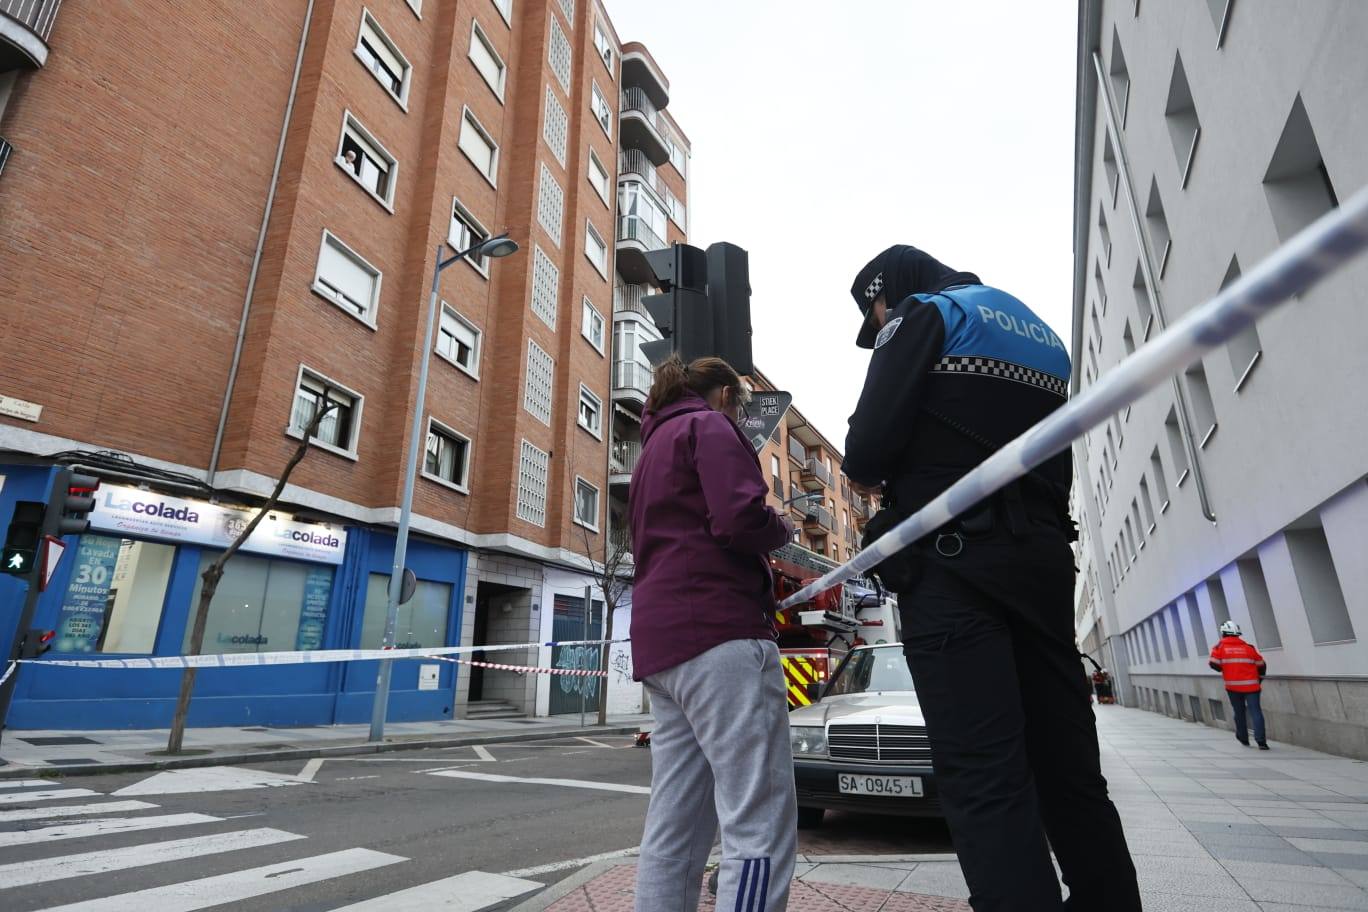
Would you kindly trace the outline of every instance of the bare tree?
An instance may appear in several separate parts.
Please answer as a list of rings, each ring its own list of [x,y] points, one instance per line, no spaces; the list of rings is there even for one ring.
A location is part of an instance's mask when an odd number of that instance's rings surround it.
[[[188,654],[199,655],[202,649],[208,611],[228,561],[254,532],[266,515],[276,507],[292,473],[306,455],[312,440],[324,418],[340,404],[331,399],[331,388],[324,388],[322,401],[302,435],[299,445],[285,466],[271,495],[223,553],[207,567],[201,575],[203,581],[192,628]],[[179,754],[182,750],[184,731],[197,670],[192,667],[183,671],[178,698],[167,743],[166,754]]]
[[[615,609],[621,605],[632,583],[631,567],[632,555],[627,534],[613,535],[610,522],[600,535],[601,546],[597,554],[590,540],[588,528],[580,526],[584,537],[586,555],[590,562],[592,575],[604,598],[605,614],[602,639],[612,641]],[[609,641],[600,650],[599,671],[604,673],[602,698],[599,703],[597,723],[602,726],[607,724],[607,698],[609,661],[612,645]]]

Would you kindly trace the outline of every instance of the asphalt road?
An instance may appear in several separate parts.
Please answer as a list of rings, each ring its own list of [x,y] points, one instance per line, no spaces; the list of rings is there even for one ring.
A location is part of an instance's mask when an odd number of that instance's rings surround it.
[[[241,767],[85,777],[22,785],[0,783],[0,909],[16,912],[74,905],[87,911],[197,909],[220,905],[238,910],[336,910],[364,900],[384,898],[375,908],[405,909],[393,893],[445,880],[414,899],[413,909],[430,907],[434,895],[489,895],[459,908],[496,912],[513,906],[601,855],[638,846],[648,798],[650,751],[632,748],[630,738],[610,737],[460,748],[319,761],[257,764]],[[799,850],[827,855],[948,851],[948,839],[940,822],[832,814],[821,831],[805,832]],[[527,884],[488,875],[509,875]]]

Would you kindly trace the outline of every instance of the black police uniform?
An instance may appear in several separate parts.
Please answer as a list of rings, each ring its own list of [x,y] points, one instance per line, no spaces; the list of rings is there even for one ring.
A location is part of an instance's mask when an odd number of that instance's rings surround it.
[[[1072,608],[1074,572],[1067,498],[1072,474],[1067,452],[879,568],[899,597],[904,648],[930,732],[937,784],[976,912],[1070,910],[1128,912],[1141,909],[1134,867],[1103,776],[1088,682],[1075,649]],[[915,247],[895,246],[877,257],[858,276],[851,292],[865,314],[880,293],[889,304],[888,320],[881,329],[867,319],[858,343],[874,349],[862,396],[850,422],[843,472],[868,487],[884,483],[886,509],[868,525],[867,539],[910,515],[998,449],[1065,402],[1070,362],[1063,342],[1022,302],[966,273],[956,273]],[[1071,896],[1063,904],[1049,853],[1052,846]]]

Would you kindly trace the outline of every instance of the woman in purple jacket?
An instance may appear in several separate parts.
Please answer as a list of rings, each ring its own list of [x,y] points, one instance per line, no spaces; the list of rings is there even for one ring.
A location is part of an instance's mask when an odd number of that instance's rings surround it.
[[[686,365],[675,356],[657,368],[642,428],[644,446],[630,485],[629,509],[635,565],[631,635],[635,678],[645,683],[654,713],[652,794],[642,842],[636,893],[636,912],[691,912],[697,908],[703,873],[720,825],[723,845],[716,908],[764,912],[786,908],[796,845],[796,806],[784,682],[772,620],[776,608],[767,554],[792,539],[793,526],[766,504],[768,488],[754,449],[735,423],[747,393],[734,369],[721,359],[703,358]]]

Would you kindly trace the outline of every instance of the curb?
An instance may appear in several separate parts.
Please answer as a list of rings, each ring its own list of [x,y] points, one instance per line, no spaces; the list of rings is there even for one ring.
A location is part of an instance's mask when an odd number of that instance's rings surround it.
[[[350,744],[243,753],[222,753],[152,760],[65,766],[10,766],[0,769],[0,780],[49,776],[56,778],[135,772],[147,772],[250,763],[341,757],[418,750],[491,744],[541,741],[570,736],[636,734],[638,725],[576,728],[530,732],[494,732],[442,738],[393,742]]]
[[[623,858],[592,863],[574,874],[546,888],[535,896],[521,904],[511,908],[507,912],[541,912],[558,900],[578,889],[614,867],[625,864],[635,864],[635,859],[625,857]]]

